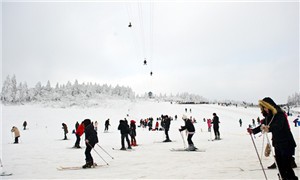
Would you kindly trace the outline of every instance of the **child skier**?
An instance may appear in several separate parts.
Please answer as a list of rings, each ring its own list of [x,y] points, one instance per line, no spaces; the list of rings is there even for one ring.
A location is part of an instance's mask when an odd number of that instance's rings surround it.
[[[131,146],[137,146],[136,140],[135,136],[136,138],[136,122],[133,120],[131,120],[130,123],[130,134],[129,132],[131,139]]]
[[[189,151],[195,151],[197,149],[194,145],[192,139],[193,136],[195,132],[195,128],[191,120],[192,119],[187,118],[186,114],[185,116],[184,114],[182,118],[184,120],[185,124],[186,125],[182,126],[181,127],[179,130],[180,132],[184,130],[188,130],[187,131],[188,138],[187,136],[188,145],[189,145],[187,149]]]
[[[80,145],[81,136],[84,132],[84,124],[82,123],[79,125],[78,126],[75,133],[76,137],[76,141],[74,147],[75,148],[81,148]]]
[[[92,124],[90,119],[85,119],[82,124],[84,125],[85,138],[86,146],[85,153],[86,159],[86,164],[81,167],[84,168],[90,168],[95,165],[94,164],[93,157],[92,159],[91,152],[92,148],[94,148],[95,144],[99,143],[98,142],[98,138],[97,133],[94,128],[93,124]]]
[[[17,127],[13,126],[11,130],[11,132],[13,132],[15,137],[15,141],[14,144],[18,144],[18,138],[20,137],[20,133]]]

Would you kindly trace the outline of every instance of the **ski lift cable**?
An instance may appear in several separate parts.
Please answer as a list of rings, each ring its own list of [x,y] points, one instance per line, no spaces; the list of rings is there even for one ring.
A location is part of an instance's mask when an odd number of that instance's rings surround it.
[[[143,50],[143,54],[145,58],[147,57],[146,54],[146,50],[145,35],[144,27],[143,18],[143,13],[141,1],[139,1],[138,4],[138,9],[139,13],[138,14],[140,26],[141,33],[142,45]]]

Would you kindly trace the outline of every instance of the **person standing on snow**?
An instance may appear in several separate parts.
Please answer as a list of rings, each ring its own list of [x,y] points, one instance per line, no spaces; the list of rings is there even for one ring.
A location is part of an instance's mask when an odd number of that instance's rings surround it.
[[[195,151],[196,149],[192,140],[192,138],[195,132],[195,128],[191,120],[192,119],[187,118],[186,114],[185,116],[184,114],[182,118],[184,120],[185,124],[185,126],[181,126],[181,128],[179,130],[180,132],[184,130],[187,130],[187,136],[188,146],[187,150],[190,151]]]
[[[211,119],[207,119],[208,131],[208,132],[212,132],[211,131],[212,122]]]
[[[220,140],[219,124],[220,123],[219,118],[216,114],[217,113],[213,113],[213,118],[212,122],[215,136],[215,140]]]
[[[130,122],[130,134],[129,132],[131,139],[131,146],[137,146],[136,140],[135,136],[136,138],[136,121],[132,120]]]
[[[62,140],[67,140],[68,127],[67,126],[65,123],[62,123],[62,128],[64,131],[64,139]]]
[[[170,127],[171,121],[170,117],[168,117],[168,115],[163,116],[162,114],[162,116],[164,127],[166,138],[167,139],[162,142],[172,142],[169,137],[169,136],[168,132]]]
[[[90,119],[86,119],[81,123],[84,125],[85,141],[86,144],[85,155],[86,164],[81,167],[84,168],[90,168],[95,165],[94,164],[93,157],[91,155],[91,151],[98,142],[98,137],[94,127]]]
[[[111,119],[107,119],[105,122],[105,128],[104,132],[107,132],[110,125],[109,120]]]
[[[13,131],[15,138],[14,144],[18,144],[20,142],[18,140],[20,136],[20,133],[17,127],[13,126],[11,130],[12,133]]]
[[[121,136],[121,144],[122,146],[120,150],[126,150],[125,145],[125,141],[124,143],[125,137],[128,145],[128,149],[132,149],[130,143],[128,136],[128,135],[130,131],[129,126],[127,120],[121,120],[119,121],[120,123],[118,127],[118,130],[120,130]]]
[[[259,104],[262,114],[265,118],[265,120],[261,122],[261,125],[253,129],[247,128],[248,133],[252,134],[256,134],[259,132],[267,132],[265,133],[272,132],[272,144],[275,149],[275,159],[282,179],[284,180],[288,179],[289,180],[298,180],[298,178],[295,174],[291,166],[293,158],[295,151],[296,143],[291,132],[288,121],[287,116],[281,108],[269,97],[265,97],[263,100],[259,100]]]
[[[74,147],[75,148],[81,148],[80,145],[81,136],[84,132],[84,126],[82,122],[79,126],[78,124],[78,126],[75,133],[76,137],[76,141]]]
[[[23,123],[23,130],[26,130],[27,122],[25,120]]]

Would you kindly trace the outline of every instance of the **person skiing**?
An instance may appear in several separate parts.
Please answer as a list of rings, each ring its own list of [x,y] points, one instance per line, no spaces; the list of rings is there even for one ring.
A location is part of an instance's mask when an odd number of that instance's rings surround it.
[[[162,116],[164,127],[166,138],[163,142],[172,142],[169,137],[169,136],[168,132],[170,127],[171,121],[170,117],[168,117],[168,115],[163,116],[162,114]]]
[[[253,129],[249,128],[247,129],[248,133],[252,134],[256,134],[260,132],[266,132],[264,133],[272,132],[272,144],[275,150],[275,160],[278,166],[279,171],[282,179],[285,180],[285,179],[294,180],[298,179],[293,170],[291,166],[292,157],[295,153],[296,143],[291,132],[288,121],[287,116],[281,108],[269,97],[265,97],[263,100],[259,100],[259,104],[262,114],[266,119],[260,123],[262,124]]]
[[[23,123],[23,130],[26,130],[27,122],[25,120]]]
[[[212,132],[211,131],[212,122],[211,119],[207,119],[208,131],[208,132]]]
[[[107,132],[110,125],[109,120],[111,119],[107,119],[105,122],[105,128],[104,132]]]
[[[75,148],[81,148],[80,145],[81,136],[84,132],[84,124],[82,123],[80,124],[79,124],[77,128],[75,133],[76,137],[76,141],[74,147]]]
[[[125,144],[124,140],[126,139],[128,145],[128,149],[132,149],[130,143],[128,136],[130,129],[129,131],[129,126],[127,120],[120,120],[119,123],[118,130],[120,130],[121,136],[121,146],[122,146],[120,150],[126,150],[125,145]]]
[[[98,129],[98,122],[96,121],[95,120],[94,125],[95,131],[99,130]]]
[[[98,137],[94,127],[90,119],[85,119],[82,123],[84,127],[85,139],[86,147],[85,152],[85,156],[86,164],[81,167],[84,168],[90,168],[94,166],[94,163],[93,158],[91,154],[91,151],[98,142]]]
[[[239,119],[239,122],[241,128],[242,126],[242,119]]]
[[[217,113],[213,113],[213,118],[212,122],[215,136],[215,140],[220,140],[219,124],[220,123],[219,118],[216,114]]]
[[[64,139],[62,140],[67,140],[68,127],[67,126],[65,123],[62,123],[62,128],[64,131]]]
[[[13,131],[15,138],[14,144],[18,144],[20,142],[18,140],[20,136],[20,133],[17,127],[13,126],[11,130],[12,133]]]
[[[186,114],[185,116],[184,114],[182,118],[185,123],[186,124],[179,129],[180,132],[184,130],[187,130],[187,136],[188,146],[187,150],[190,151],[195,151],[197,149],[194,145],[193,140],[192,142],[192,138],[195,132],[195,128],[191,120],[192,119],[187,118]]]
[[[136,138],[136,121],[132,120],[130,122],[130,134],[129,132],[131,139],[131,146],[137,146],[136,140],[135,136]]]

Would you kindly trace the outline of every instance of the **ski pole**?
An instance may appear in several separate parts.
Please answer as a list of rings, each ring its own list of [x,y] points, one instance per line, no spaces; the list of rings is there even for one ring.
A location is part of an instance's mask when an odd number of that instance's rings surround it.
[[[267,180],[267,178],[263,165],[261,160],[256,146],[253,138],[252,134],[249,134],[251,138],[253,144],[258,158],[262,169],[266,180]]]
[[[113,159],[115,158],[113,157],[103,148],[98,144],[97,144],[105,153]]]
[[[107,165],[109,165],[100,154],[96,151],[94,147],[93,147],[87,142],[86,142],[98,155]]]
[[[274,158],[276,166],[276,168],[278,171],[278,175],[280,180],[282,180],[282,177],[278,167],[278,165],[274,154],[272,149],[271,147],[271,151],[272,155]],[[269,144],[271,144],[267,134],[266,132],[266,137]]]
[[[180,132],[183,142],[184,146],[185,149],[186,147],[186,145],[182,132]]]

